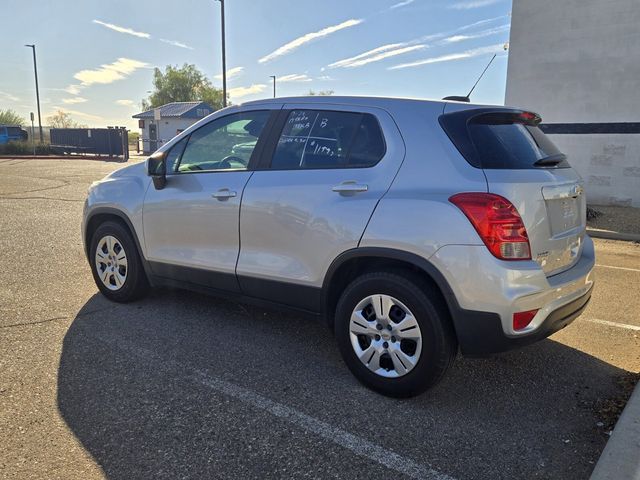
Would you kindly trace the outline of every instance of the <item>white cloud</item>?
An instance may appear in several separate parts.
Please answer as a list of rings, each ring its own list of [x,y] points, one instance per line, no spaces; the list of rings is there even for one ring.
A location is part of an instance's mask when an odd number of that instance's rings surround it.
[[[494,17],[477,21],[473,23],[457,28],[455,31],[462,31],[482,25],[506,18],[510,17],[510,15],[501,15],[503,16]]]
[[[410,41],[396,43],[386,44],[355,56],[334,62],[328,65],[328,68],[339,68],[356,67],[413,51],[424,48],[430,46],[423,43],[429,41],[436,41],[440,44],[453,43],[473,38],[478,38],[509,29],[509,25],[494,28],[473,34],[465,35],[454,34],[465,31],[507,17],[503,16],[485,19],[459,27],[451,31],[437,33],[426,35]]]
[[[277,81],[280,82],[309,82],[313,79],[306,74],[288,74],[290,75],[286,75],[278,77],[277,76]]]
[[[116,104],[123,106],[131,107],[136,106],[136,104],[133,100],[127,99],[118,99],[120,100],[116,100]]]
[[[117,32],[123,33],[141,38],[145,38],[148,39],[152,36],[148,33],[136,31],[130,28],[120,26],[94,19],[92,23],[98,24]]]
[[[77,95],[79,94],[81,89],[81,85],[76,84],[72,84],[67,87],[63,89],[62,90],[72,95]]]
[[[388,70],[392,70],[417,67],[418,66],[437,63],[460,60],[474,57],[486,54],[497,53],[504,50],[504,44],[497,44],[495,45],[487,46],[456,53],[432,57],[413,62],[396,65],[388,68]]]
[[[328,65],[328,67],[333,68],[346,66],[354,61],[368,57],[378,53],[403,47],[407,43],[394,43],[384,45],[365,52],[358,55],[334,62]]]
[[[452,9],[461,10],[465,10],[484,7],[498,3],[498,2],[502,0],[473,0],[469,1],[465,1],[452,4],[448,8]]]
[[[111,64],[103,64],[99,68],[92,70],[81,70],[74,75],[74,78],[80,81],[82,88],[94,84],[108,84],[125,78],[137,70],[148,66],[147,63],[136,60],[121,57]]]
[[[71,98],[66,98],[62,99],[62,102],[66,104],[73,104],[84,103],[88,101],[86,98],[80,97],[75,97]]]
[[[235,67],[227,70],[226,74],[228,80],[234,77],[238,76],[243,72],[244,68],[244,67],[239,66],[241,67]],[[214,78],[219,79],[217,80],[222,80],[222,74],[217,74]]]
[[[259,63],[264,63],[279,57],[290,53],[303,45],[316,39],[324,37],[343,29],[355,26],[363,22],[363,19],[351,19],[336,25],[327,27],[315,32],[308,33],[295,39],[280,47],[271,53],[259,59]]]
[[[194,50],[194,48],[188,45],[178,41],[166,39],[161,38],[160,41],[167,44],[185,49],[192,50]]]
[[[323,75],[319,77],[318,76],[318,80],[323,81],[331,81],[335,80],[335,78],[331,76],[327,75]]]
[[[501,26],[485,30],[479,32],[466,35],[461,35],[459,34],[450,36],[443,39],[438,43],[442,44],[446,44],[455,43],[468,40],[481,38],[504,32],[509,31],[510,27],[509,23]]]
[[[228,93],[231,98],[240,98],[245,96],[262,92],[266,89],[266,84],[254,84],[248,87],[238,87],[229,89]]]
[[[134,36],[141,38],[150,39],[152,38],[151,34],[144,32],[137,31],[127,27],[124,27],[109,23],[94,19],[92,23],[98,24],[117,32],[126,34]],[[177,41],[168,39],[160,38],[159,41],[170,45],[189,50],[193,50],[194,48],[184,43]]]
[[[408,5],[414,2],[416,0],[403,0],[405,1],[401,1],[393,5],[389,8],[390,10],[403,7],[404,6]]]
[[[58,111],[62,111],[71,115],[83,118],[84,119],[95,122],[102,122],[104,121],[103,117],[75,110],[68,109],[58,106],[52,106],[53,110],[48,116],[54,115]]]
[[[393,49],[387,49],[387,51],[380,51],[381,48],[388,47],[386,46],[377,48],[364,53],[350,59],[345,59],[328,66],[335,68],[336,66],[344,68],[350,68],[359,67],[371,63],[376,62],[395,56],[426,48],[428,47],[422,43],[417,45],[405,46]],[[372,55],[376,50],[381,52]]]
[[[449,31],[445,32],[440,32],[423,36],[410,42],[405,43],[411,44],[415,43],[435,40],[439,40],[445,37],[449,36],[475,28],[508,17],[508,15],[501,16],[485,19],[461,26]]]
[[[20,101],[20,98],[8,93],[0,91],[0,97],[10,101],[16,102]]]

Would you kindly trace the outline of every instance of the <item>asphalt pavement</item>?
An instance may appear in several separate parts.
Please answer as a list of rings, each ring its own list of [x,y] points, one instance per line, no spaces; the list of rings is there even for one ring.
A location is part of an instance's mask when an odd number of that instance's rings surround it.
[[[121,305],[106,301],[96,290],[81,246],[80,221],[87,185],[123,164],[88,160],[0,160],[0,478],[86,479],[177,478],[422,478],[444,479],[587,478],[604,447],[609,429],[601,406],[621,396],[620,378],[640,368],[640,244],[597,240],[597,285],[590,307],[572,325],[536,345],[484,359],[458,358],[446,379],[434,389],[412,400],[389,399],[363,388],[349,373],[327,328],[315,320],[295,314],[257,308],[181,291],[159,290],[137,303]]]

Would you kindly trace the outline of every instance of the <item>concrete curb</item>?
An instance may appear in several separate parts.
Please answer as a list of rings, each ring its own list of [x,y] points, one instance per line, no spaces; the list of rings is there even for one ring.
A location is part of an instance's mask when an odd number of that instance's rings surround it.
[[[640,382],[635,388],[633,393],[614,428],[613,432],[602,453],[589,480],[640,480]]]
[[[595,238],[626,241],[640,242],[640,234],[624,233],[602,230],[596,230],[587,228],[587,233],[590,237]]]

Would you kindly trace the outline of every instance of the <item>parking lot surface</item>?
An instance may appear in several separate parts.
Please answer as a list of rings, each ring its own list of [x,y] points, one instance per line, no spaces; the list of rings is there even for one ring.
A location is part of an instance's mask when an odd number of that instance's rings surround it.
[[[296,314],[271,311],[180,291],[161,290],[134,304],[111,304],[97,293],[81,246],[80,221],[87,186],[122,164],[87,160],[4,160],[0,161],[0,478],[128,479],[133,478],[427,478],[442,479],[587,478],[605,444],[609,427],[602,416],[602,405],[620,396],[619,378],[640,370],[640,245],[597,240],[597,285],[591,304],[580,319],[548,339],[523,349],[483,359],[458,358],[446,379],[428,393],[406,401],[386,398],[361,387],[343,364],[329,329],[314,320]]]

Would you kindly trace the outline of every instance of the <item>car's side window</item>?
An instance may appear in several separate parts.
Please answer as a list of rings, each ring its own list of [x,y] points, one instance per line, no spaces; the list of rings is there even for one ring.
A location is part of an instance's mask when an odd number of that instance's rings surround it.
[[[178,165],[178,163],[188,139],[188,137],[185,137],[178,142],[172,146],[167,155],[165,161],[167,174],[171,174],[176,172]]]
[[[243,170],[247,169],[252,153],[270,115],[270,111],[252,111],[233,114],[215,120],[192,132],[183,151],[176,170],[178,173],[229,170]]]
[[[373,115],[365,113],[334,111],[306,110],[294,110],[289,113],[276,147],[271,163],[270,169],[309,169],[365,167],[373,166],[384,156],[385,150],[384,138],[377,120]]]
[[[372,166],[378,163],[386,153],[386,146],[380,126],[376,118],[372,115],[368,114],[364,114],[353,142],[350,148],[348,162],[348,167],[367,167]]]

